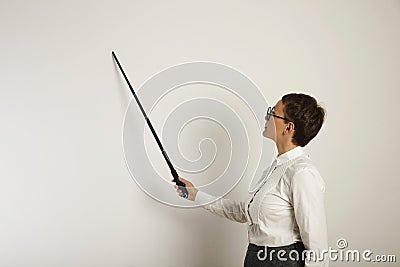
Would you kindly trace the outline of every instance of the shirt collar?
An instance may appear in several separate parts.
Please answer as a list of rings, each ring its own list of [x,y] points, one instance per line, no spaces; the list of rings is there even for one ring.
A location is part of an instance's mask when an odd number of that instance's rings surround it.
[[[277,165],[280,165],[301,155],[306,154],[301,146],[296,146],[296,147],[278,156],[275,160]]]

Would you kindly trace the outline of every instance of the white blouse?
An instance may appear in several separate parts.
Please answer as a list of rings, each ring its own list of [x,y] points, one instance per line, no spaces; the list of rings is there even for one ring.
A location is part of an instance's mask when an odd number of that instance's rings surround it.
[[[271,166],[265,170],[257,188],[245,201],[238,201],[222,198],[218,198],[201,191],[197,193],[195,203],[207,203],[203,208],[215,214],[240,223],[248,223],[248,242],[261,246],[285,246],[301,240],[307,250],[312,250],[317,253],[328,249],[328,242],[324,203],[324,195],[325,187],[323,179],[310,159],[304,152],[302,147],[298,146],[277,157]],[[328,259],[322,262],[311,262],[306,260],[306,266],[328,266]]]

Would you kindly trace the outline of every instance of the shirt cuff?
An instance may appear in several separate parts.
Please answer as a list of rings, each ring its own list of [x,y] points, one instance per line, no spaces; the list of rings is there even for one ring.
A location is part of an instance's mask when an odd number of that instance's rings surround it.
[[[194,202],[198,204],[208,204],[214,200],[216,199],[216,197],[199,190],[196,195]]]

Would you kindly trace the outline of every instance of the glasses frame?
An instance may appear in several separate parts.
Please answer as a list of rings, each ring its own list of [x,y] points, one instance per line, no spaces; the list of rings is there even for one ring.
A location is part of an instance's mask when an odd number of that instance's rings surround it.
[[[268,121],[271,117],[271,116],[284,120],[288,122],[292,122],[292,123],[294,122],[284,117],[279,116],[275,114],[274,113],[274,107],[268,107],[267,112],[265,118]]]

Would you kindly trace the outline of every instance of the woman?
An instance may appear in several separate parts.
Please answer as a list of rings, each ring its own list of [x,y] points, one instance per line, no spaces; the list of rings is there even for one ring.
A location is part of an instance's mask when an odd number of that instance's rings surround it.
[[[318,171],[303,149],[318,133],[324,121],[325,111],[314,98],[308,95],[291,93],[283,96],[273,108],[268,108],[266,116],[266,123],[263,136],[272,139],[276,144],[278,154],[272,165],[265,171],[257,189],[244,201],[236,201],[223,198],[202,207],[213,213],[234,221],[248,224],[248,246],[244,262],[244,267],[255,266],[328,266],[328,260],[322,250],[328,250],[328,246],[323,194],[325,190],[324,182]],[[179,179],[186,185],[188,193],[188,199],[200,203],[208,203],[216,198],[195,188],[191,182],[180,177]],[[175,185],[177,191],[181,197],[183,192]]]

